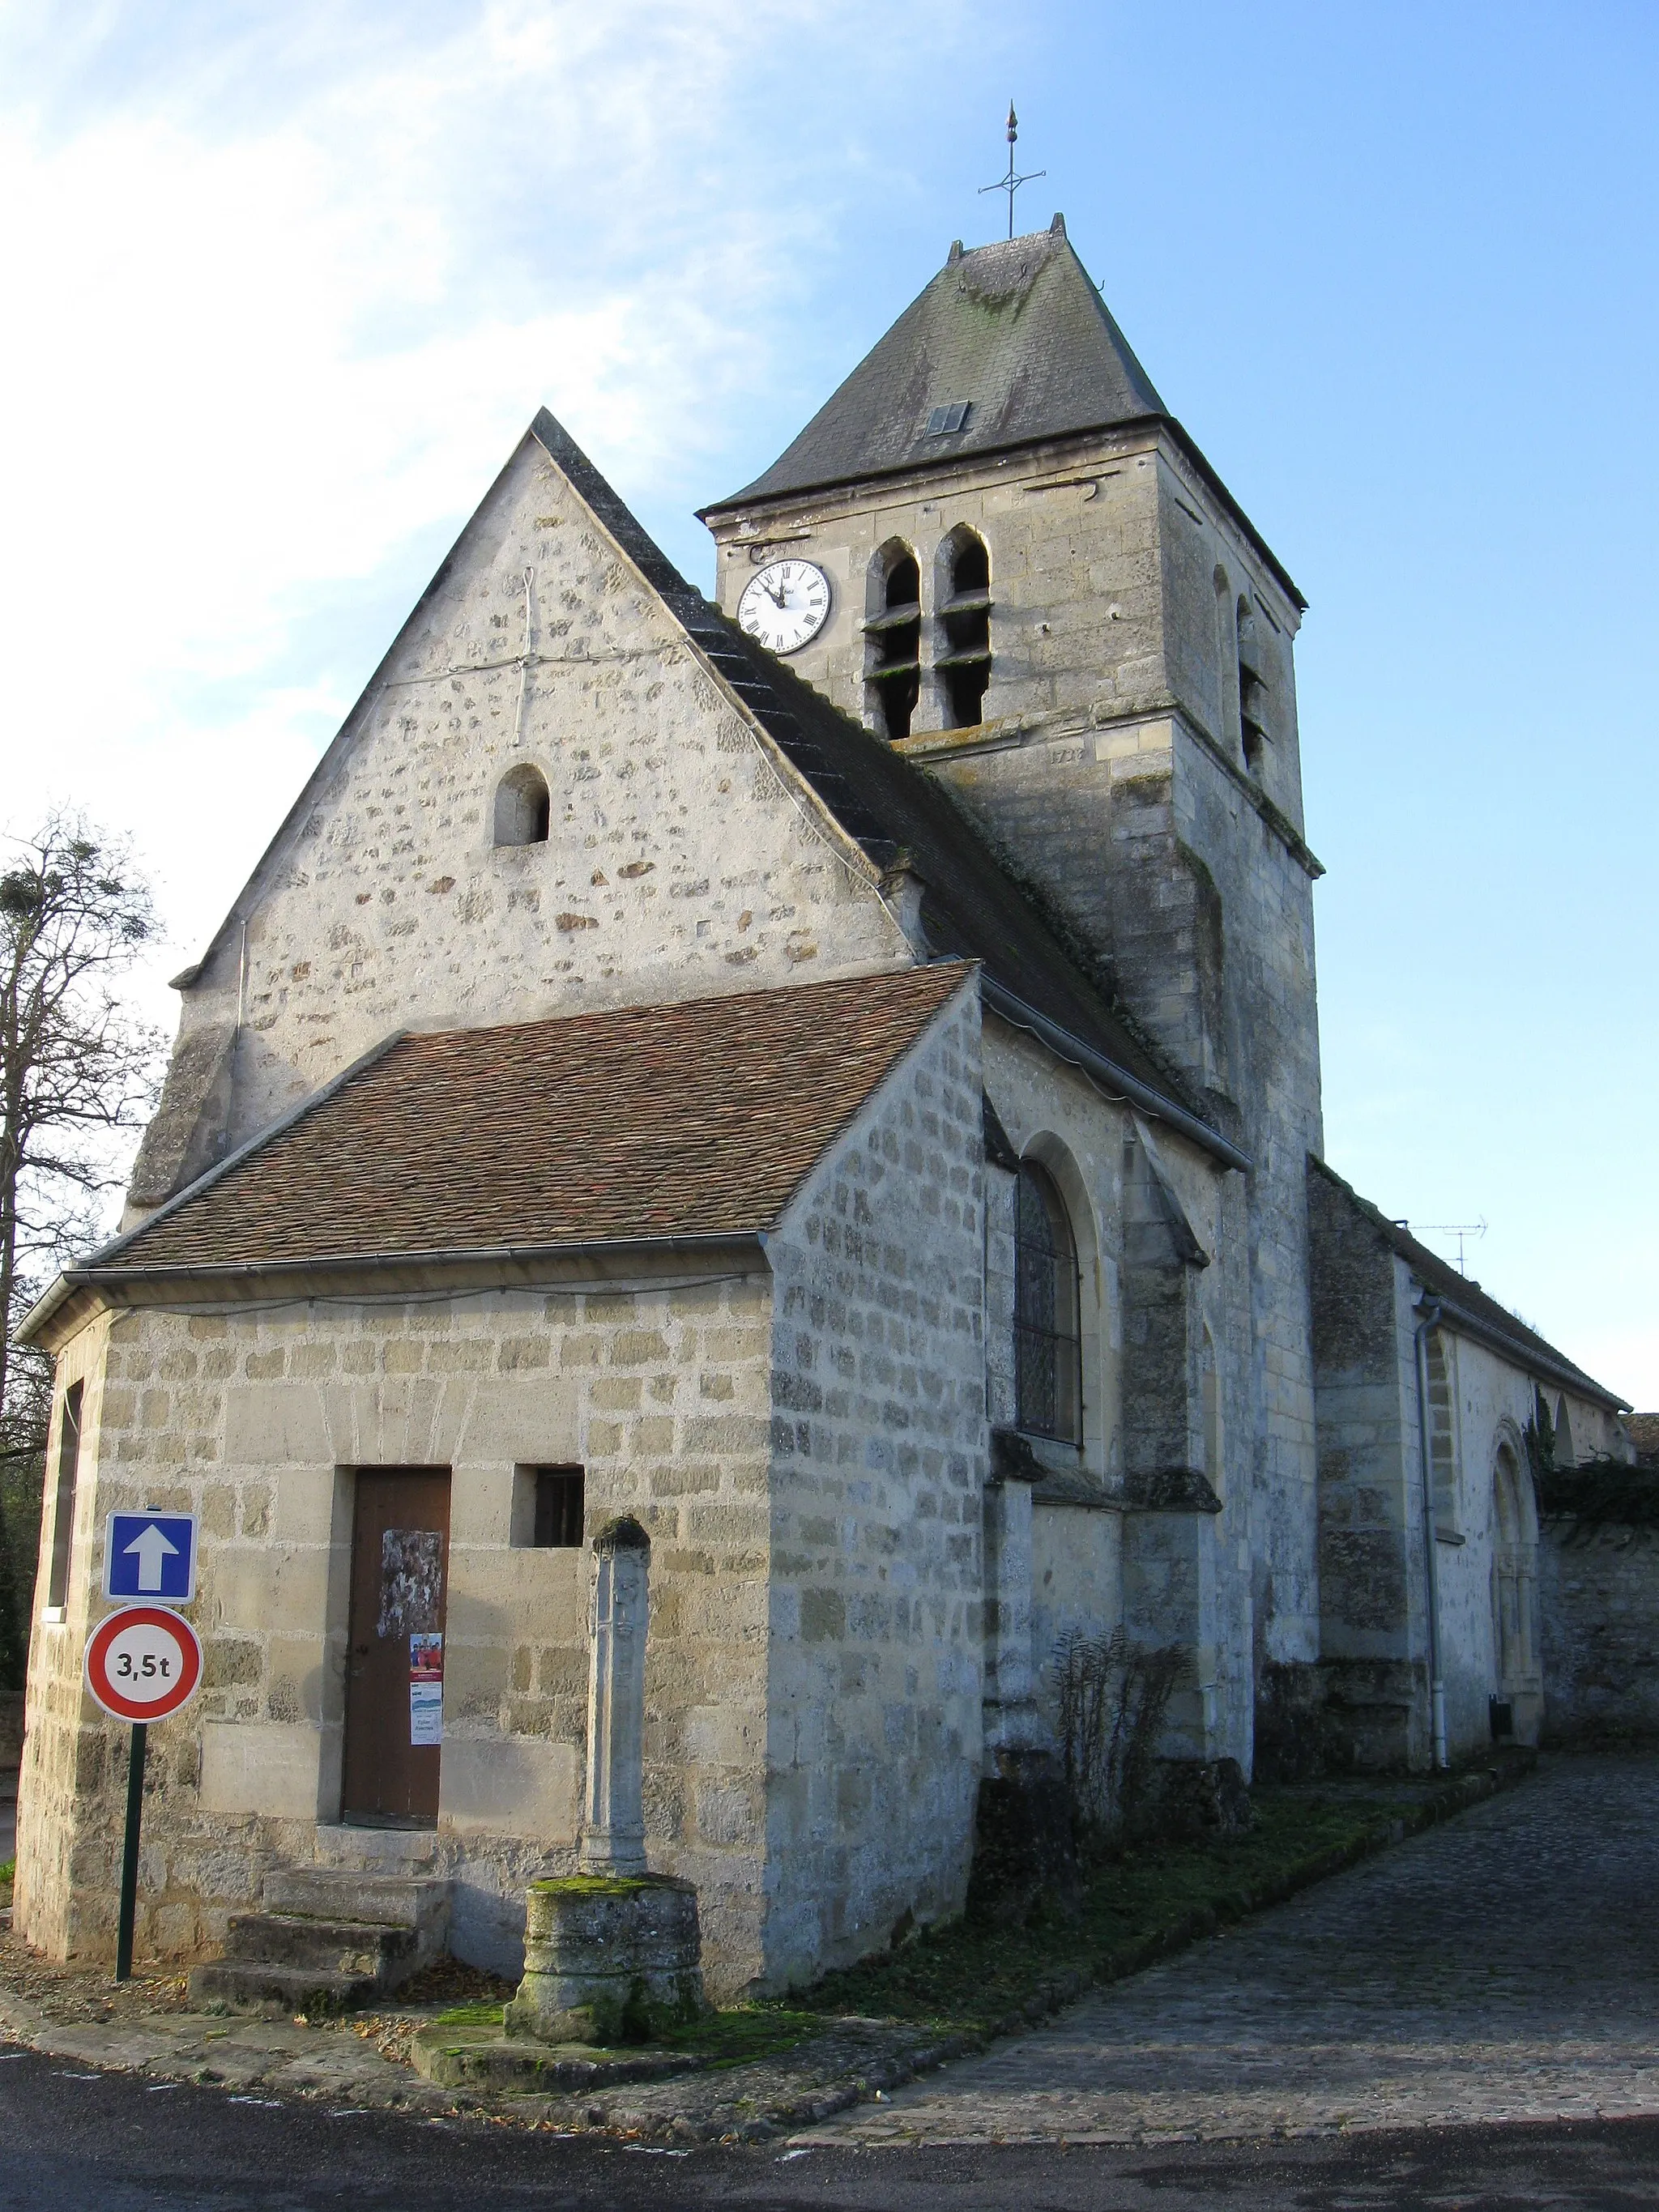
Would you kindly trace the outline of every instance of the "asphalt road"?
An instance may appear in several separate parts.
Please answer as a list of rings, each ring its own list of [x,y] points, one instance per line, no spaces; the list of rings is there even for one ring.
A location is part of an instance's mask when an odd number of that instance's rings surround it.
[[[1130,2150],[1039,2148],[699,2150],[684,2154],[632,2148],[590,2137],[561,2140],[480,2123],[437,2124],[303,2105],[239,2102],[222,2092],[85,2072],[0,2045],[0,2212],[441,2212],[522,2206],[541,2212],[636,2212],[751,2206],[774,2212],[890,2211],[1147,2212],[1383,2212],[1395,2206],[1468,2212],[1547,2206],[1554,2212],[1653,2206],[1659,2199],[1659,2121],[1445,2130],[1254,2144]]]

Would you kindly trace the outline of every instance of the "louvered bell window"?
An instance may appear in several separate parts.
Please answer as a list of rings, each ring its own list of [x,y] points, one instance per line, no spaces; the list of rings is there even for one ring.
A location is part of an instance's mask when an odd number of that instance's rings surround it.
[[[885,576],[882,611],[863,625],[872,652],[865,681],[875,710],[872,718],[881,732],[894,742],[908,737],[919,697],[921,623],[919,564],[908,550],[894,557]]]
[[[947,727],[975,727],[983,719],[983,703],[991,675],[991,599],[988,550],[983,540],[970,530],[959,532],[950,547],[947,595],[938,611],[942,635],[933,666],[942,685]]]

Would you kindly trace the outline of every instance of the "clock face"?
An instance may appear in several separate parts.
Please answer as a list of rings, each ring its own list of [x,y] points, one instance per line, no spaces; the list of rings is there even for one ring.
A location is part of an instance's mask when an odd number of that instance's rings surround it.
[[[829,616],[830,599],[829,580],[817,566],[805,561],[788,559],[771,562],[758,569],[748,582],[738,604],[738,618],[740,627],[775,653],[787,654],[797,651],[818,634]]]

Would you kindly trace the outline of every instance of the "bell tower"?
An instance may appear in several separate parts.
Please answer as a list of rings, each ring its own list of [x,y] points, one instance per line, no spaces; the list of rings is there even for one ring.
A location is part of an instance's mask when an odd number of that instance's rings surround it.
[[[1120,1001],[1161,1048],[1199,1107],[1253,1159],[1227,1237],[1253,1398],[1241,1433],[1253,1437],[1258,1658],[1296,1662],[1317,1651],[1313,1412],[1304,1162],[1322,1148],[1311,887],[1322,870],[1304,840],[1293,650],[1304,603],[1296,586],[1161,398],[1079,259],[1058,215],[1048,230],[950,255],[944,267],[764,475],[702,514],[716,540],[719,604],[735,617],[750,579],[779,561],[811,564],[828,582],[828,614],[790,659],[799,674],[935,776],[1109,978]]]

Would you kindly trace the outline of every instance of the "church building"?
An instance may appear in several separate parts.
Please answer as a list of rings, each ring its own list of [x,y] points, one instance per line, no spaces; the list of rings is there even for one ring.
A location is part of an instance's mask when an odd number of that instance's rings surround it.
[[[1070,1630],[1180,1655],[1164,1755],[1286,1772],[1307,1758],[1422,1765],[1548,1726],[1529,1461],[1540,1396],[1580,1459],[1628,1457],[1619,1401],[1359,1197],[1324,1163],[1313,919],[1293,659],[1303,596],[1149,380],[1055,219],[1051,228],[951,257],[775,465],[703,514],[717,550],[712,600],[682,579],[551,414],[536,416],[179,990],[179,1035],[116,1239],[63,1276],[25,1324],[58,1370],[22,1789],[15,1924],[52,1954],[95,1954],[112,1940],[126,1742],[82,1683],[112,1510],[198,1513],[204,1690],[151,1740],[138,1954],[200,1960],[278,1875],[394,1873],[445,1886],[451,1949],[516,1972],[528,1881],[575,1869],[584,1815],[592,1536],[625,1515],[649,1537],[642,1801],[651,1869],[696,1883],[711,1991],[779,1990],[963,1907],[982,1783],[1036,1770],[1053,1753],[1052,1655]],[[441,1728],[411,1724],[410,1636],[441,1652]]]

